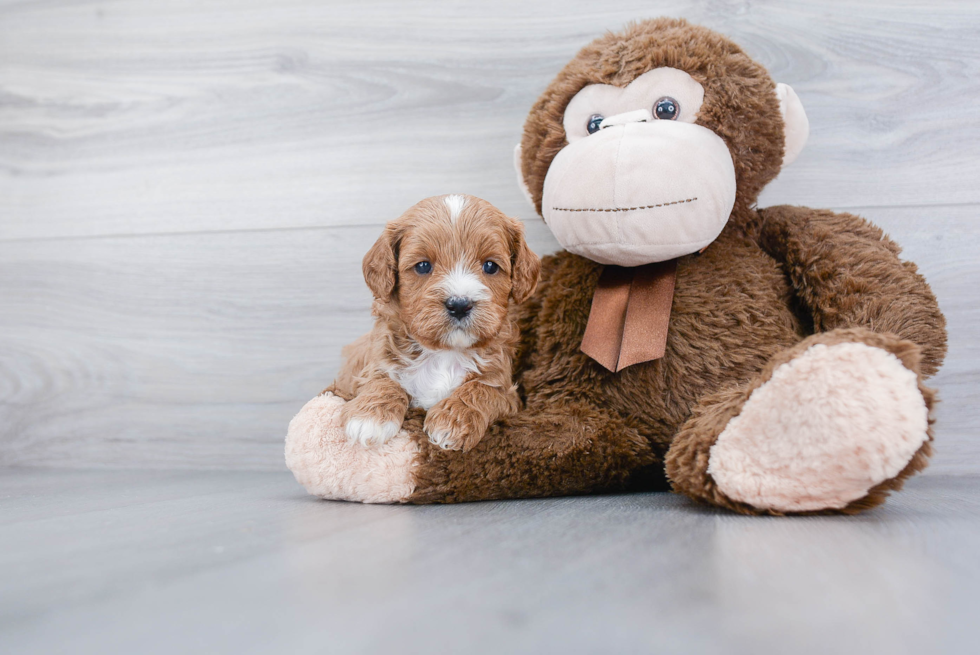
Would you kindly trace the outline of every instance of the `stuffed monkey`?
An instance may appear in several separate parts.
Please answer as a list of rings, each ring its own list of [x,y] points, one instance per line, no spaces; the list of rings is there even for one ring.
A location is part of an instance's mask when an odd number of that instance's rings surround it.
[[[289,425],[286,463],[311,494],[367,502],[437,503],[669,488],[699,501],[748,514],[855,512],[875,506],[926,464],[931,452],[931,410],[936,397],[923,381],[940,367],[946,351],[945,320],[927,283],[881,230],[855,215],[791,206],[756,209],[758,193],[799,153],[808,135],[807,116],[791,87],[773,82],[765,70],[726,37],[681,20],[659,19],[635,23],[589,44],[558,74],[531,109],[516,156],[519,180],[527,195],[565,250],[544,259],[537,293],[518,309],[521,337],[515,372],[523,406],[518,413],[491,426],[485,438],[470,452],[444,451],[427,441],[420,411],[410,412],[402,432],[384,445],[367,448],[347,441],[337,419],[345,399],[326,393],[309,402]]]

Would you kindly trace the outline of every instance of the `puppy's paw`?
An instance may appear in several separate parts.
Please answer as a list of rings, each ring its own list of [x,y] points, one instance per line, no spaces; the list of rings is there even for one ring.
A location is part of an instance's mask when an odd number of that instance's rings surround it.
[[[466,452],[473,448],[483,437],[488,425],[483,417],[465,404],[452,398],[447,398],[430,408],[425,418],[424,429],[431,443],[447,450],[461,450]]]
[[[345,422],[344,429],[347,437],[351,440],[366,446],[373,443],[383,444],[396,435],[401,430],[401,423],[396,421],[379,422],[372,418],[364,417],[351,417]]]
[[[404,412],[398,417],[398,412],[391,408],[386,408],[368,398],[359,396],[346,404],[341,410],[340,416],[346,436],[352,441],[358,442],[366,446],[373,443],[383,444],[396,435],[400,431],[404,418]]]

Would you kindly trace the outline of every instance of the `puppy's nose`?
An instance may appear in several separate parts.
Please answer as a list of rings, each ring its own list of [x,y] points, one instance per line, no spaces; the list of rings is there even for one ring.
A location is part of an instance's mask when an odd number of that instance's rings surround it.
[[[469,314],[473,307],[473,300],[464,297],[454,296],[445,301],[445,305],[447,310],[451,317],[458,320],[464,318]]]

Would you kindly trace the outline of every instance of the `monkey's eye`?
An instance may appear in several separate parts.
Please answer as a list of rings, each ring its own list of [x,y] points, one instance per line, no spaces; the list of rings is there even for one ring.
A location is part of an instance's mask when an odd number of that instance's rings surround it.
[[[415,272],[420,275],[425,275],[430,273],[432,269],[432,264],[428,261],[422,261],[414,265]]]
[[[603,116],[598,114],[593,114],[589,119],[587,123],[587,130],[590,135],[598,131],[599,131],[601,122],[605,119]]]
[[[654,114],[657,119],[666,120],[676,120],[679,114],[679,105],[673,98],[665,96],[656,101],[654,108]]]
[[[499,271],[499,266],[494,262],[489,260],[483,263],[483,272],[489,275],[493,275]]]

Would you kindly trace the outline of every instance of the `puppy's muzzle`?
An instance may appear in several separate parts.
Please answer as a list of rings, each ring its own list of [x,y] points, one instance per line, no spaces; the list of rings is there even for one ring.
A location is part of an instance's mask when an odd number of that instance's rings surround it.
[[[469,298],[457,296],[453,296],[446,300],[445,305],[447,311],[450,317],[458,321],[462,321],[469,315],[473,308],[474,302]]]

